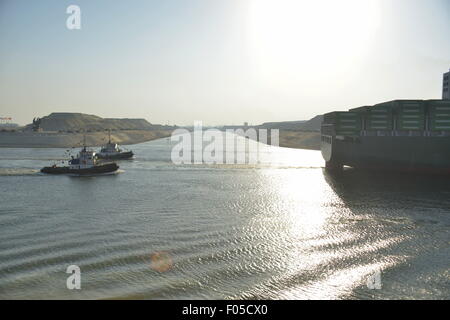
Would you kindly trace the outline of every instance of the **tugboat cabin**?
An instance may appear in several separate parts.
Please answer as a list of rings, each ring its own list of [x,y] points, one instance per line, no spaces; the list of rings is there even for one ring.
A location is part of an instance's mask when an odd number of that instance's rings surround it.
[[[83,169],[90,168],[94,167],[96,163],[96,159],[95,152],[91,150],[87,150],[85,146],[79,153],[77,158],[72,158],[69,162],[70,169]]]

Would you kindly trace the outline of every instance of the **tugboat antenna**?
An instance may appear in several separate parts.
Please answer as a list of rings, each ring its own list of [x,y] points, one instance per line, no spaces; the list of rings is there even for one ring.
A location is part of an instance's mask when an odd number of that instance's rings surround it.
[[[83,147],[86,151],[86,132],[84,129],[83,140]]]

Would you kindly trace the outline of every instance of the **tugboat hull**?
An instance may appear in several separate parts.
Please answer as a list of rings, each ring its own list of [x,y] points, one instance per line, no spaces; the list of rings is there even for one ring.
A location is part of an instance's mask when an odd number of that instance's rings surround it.
[[[72,169],[69,167],[45,167],[41,169],[41,173],[52,174],[70,174],[87,175],[107,173],[116,172],[119,168],[118,164],[113,163],[109,163],[107,164],[97,165],[93,167],[89,168],[79,169]]]
[[[133,153],[132,151],[127,151],[129,152],[122,152],[115,154],[97,153],[96,154],[97,158],[102,159],[118,160],[121,159],[128,159],[132,158],[134,154]]]

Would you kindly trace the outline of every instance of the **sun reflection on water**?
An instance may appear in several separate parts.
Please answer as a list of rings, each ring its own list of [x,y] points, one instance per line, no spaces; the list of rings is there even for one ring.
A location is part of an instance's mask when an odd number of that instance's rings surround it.
[[[355,227],[365,219],[351,210],[341,196],[329,183],[326,178],[327,173],[320,168],[295,167],[305,159],[284,164],[289,165],[287,169],[275,168],[260,170],[259,175],[263,189],[264,197],[270,197],[263,216],[256,216],[260,224],[266,224],[259,229],[265,231],[276,247],[273,251],[277,259],[282,259],[284,271],[281,275],[275,275],[266,283],[244,296],[252,296],[288,299],[327,297],[338,298],[351,293],[352,289],[363,284],[371,274],[395,265],[398,260],[380,256],[379,252],[386,248],[402,241],[401,237],[384,237],[383,239],[368,241],[364,238],[364,233]],[[376,258],[370,262],[359,257],[372,255]],[[273,295],[274,287],[278,288],[278,294]],[[318,153],[311,152],[312,158]],[[295,149],[291,158],[295,159]],[[265,291],[270,288],[270,295]],[[280,254],[280,249],[285,251]]]

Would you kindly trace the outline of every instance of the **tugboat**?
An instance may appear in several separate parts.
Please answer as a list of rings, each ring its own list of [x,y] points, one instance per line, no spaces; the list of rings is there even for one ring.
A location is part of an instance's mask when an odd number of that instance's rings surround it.
[[[55,165],[49,167],[45,167],[41,169],[41,173],[54,174],[70,174],[87,175],[109,173],[117,171],[120,167],[115,163],[103,163],[101,164],[97,163],[97,159],[96,155],[94,151],[89,150],[84,146],[76,158],[72,156],[72,158],[69,162],[69,166],[59,167]]]
[[[134,154],[133,153],[132,151],[124,151],[119,148],[118,145],[112,142],[111,139],[110,130],[109,132],[109,139],[107,144],[103,147],[102,148],[98,154],[97,152],[97,157],[100,159],[128,159],[132,158]]]

